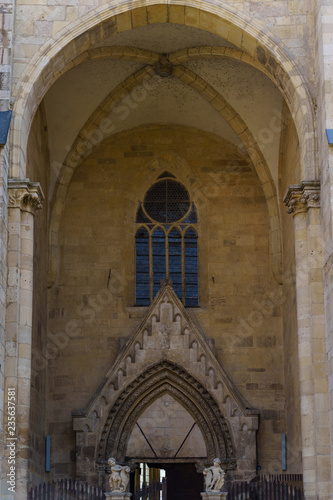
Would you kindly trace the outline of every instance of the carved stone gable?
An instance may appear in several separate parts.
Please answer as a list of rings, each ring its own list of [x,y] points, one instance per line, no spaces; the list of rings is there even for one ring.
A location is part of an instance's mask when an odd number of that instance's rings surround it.
[[[166,284],[160,291],[148,311],[141,325],[128,341],[114,365],[108,373],[99,391],[86,409],[73,412],[75,431],[85,433],[90,443],[95,442],[95,459],[100,470],[105,470],[105,464],[110,453],[120,461],[125,461],[126,447],[136,421],[148,405],[166,392],[182,404],[197,422],[207,440],[208,460],[212,460],[218,453],[223,460],[226,468],[242,470],[244,476],[254,474],[256,463],[255,434],[258,424],[258,413],[246,402],[221,366],[204,335],[194,324],[170,285]],[[77,467],[81,464],[87,474],[87,462],[84,457],[84,448],[81,443],[78,447]]]

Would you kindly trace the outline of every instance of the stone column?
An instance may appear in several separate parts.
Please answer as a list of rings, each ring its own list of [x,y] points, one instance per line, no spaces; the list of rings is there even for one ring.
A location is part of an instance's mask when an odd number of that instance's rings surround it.
[[[35,211],[41,207],[41,203],[44,197],[39,183],[33,183],[26,179],[20,180],[10,179],[8,183],[8,264],[7,297],[5,343],[5,402],[8,392],[16,395],[10,400],[16,402],[14,407],[11,402],[11,414],[15,413],[16,421],[15,433],[9,433],[9,428],[5,429],[4,438],[4,454],[5,458],[4,475],[8,474],[9,464],[8,456],[15,459],[15,499],[22,500],[27,497],[28,477],[30,401],[32,326],[33,290],[33,275],[34,217]],[[9,490],[6,476],[2,483],[1,498],[12,498],[13,489]],[[12,443],[10,449],[8,443]]]
[[[290,186],[284,198],[284,202],[288,207],[288,212],[294,216],[295,238],[296,284],[298,340],[299,373],[300,387],[302,450],[304,491],[306,500],[325,499],[331,499],[331,467],[330,456],[329,415],[327,369],[327,358],[325,342],[324,302],[323,283],[322,242],[320,216],[320,185],[318,181],[304,181],[299,185]]]

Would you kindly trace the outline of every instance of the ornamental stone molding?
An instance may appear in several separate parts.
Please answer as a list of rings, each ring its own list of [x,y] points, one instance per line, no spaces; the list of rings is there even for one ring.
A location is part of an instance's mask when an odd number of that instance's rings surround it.
[[[32,182],[28,179],[8,179],[8,208],[19,208],[23,211],[28,212],[34,215],[36,210],[41,209],[44,196],[40,183]]]
[[[320,182],[315,180],[311,181],[303,181],[298,185],[290,185],[283,199],[284,203],[288,208],[287,212],[295,216],[301,213],[305,213],[311,208],[320,208]]]
[[[207,461],[211,461],[216,454],[220,456],[226,469],[235,469],[236,461],[231,434],[228,424],[218,406],[217,402],[199,382],[180,367],[172,363],[165,361],[152,367],[139,377],[123,391],[111,410],[103,430],[99,446],[97,464],[105,463],[105,457],[114,453],[119,461],[124,461],[126,456],[127,441],[132,429],[143,410],[147,407],[161,395],[167,393],[173,396],[190,412],[200,427],[205,437],[207,449]],[[168,462],[170,457],[163,457],[164,461]]]
[[[239,478],[249,478],[256,474],[256,432],[258,428],[258,413],[241,395],[215,356],[209,341],[199,327],[194,324],[183,305],[176,295],[170,283],[165,281],[141,324],[129,339],[114,364],[110,369],[87,408],[73,411],[73,427],[76,432],[77,465],[77,476],[89,480],[97,480],[101,483],[105,482],[108,469],[107,460],[112,455],[120,464],[134,466],[137,457],[127,457],[129,439],[139,417],[156,401],[166,394],[175,399],[192,416],[205,440],[207,455],[196,462],[200,471],[212,463],[215,457],[220,457],[224,468]],[[172,462],[175,457],[163,455],[163,463]]]

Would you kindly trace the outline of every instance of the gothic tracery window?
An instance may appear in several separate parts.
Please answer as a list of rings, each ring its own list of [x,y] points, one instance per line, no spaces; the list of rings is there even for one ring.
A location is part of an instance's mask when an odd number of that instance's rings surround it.
[[[159,290],[162,279],[171,279],[176,294],[186,307],[198,307],[198,269],[197,214],[195,206],[186,188],[170,173],[164,172],[149,189],[146,194],[143,203],[140,203],[137,213],[136,222],[139,227],[136,232],[136,305],[149,305]]]

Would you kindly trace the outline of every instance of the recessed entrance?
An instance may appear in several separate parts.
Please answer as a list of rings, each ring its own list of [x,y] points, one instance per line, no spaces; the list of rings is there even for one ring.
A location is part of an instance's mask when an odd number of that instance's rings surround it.
[[[195,467],[196,461],[207,459],[207,449],[203,434],[198,424],[186,408],[169,393],[165,392],[157,398],[141,413],[134,426],[128,441],[127,450],[127,459],[132,462],[137,462],[137,467],[133,475],[131,489],[134,500],[200,500],[200,495],[202,491],[202,475],[198,474]]]
[[[201,498],[200,493],[203,492],[203,475],[197,472],[194,463],[184,463],[182,464],[173,464],[167,471],[167,500],[200,500]]]
[[[151,464],[141,463],[131,478],[131,491],[133,494],[133,500],[201,500],[200,494],[203,490],[203,476],[196,471],[195,463],[181,463]]]

